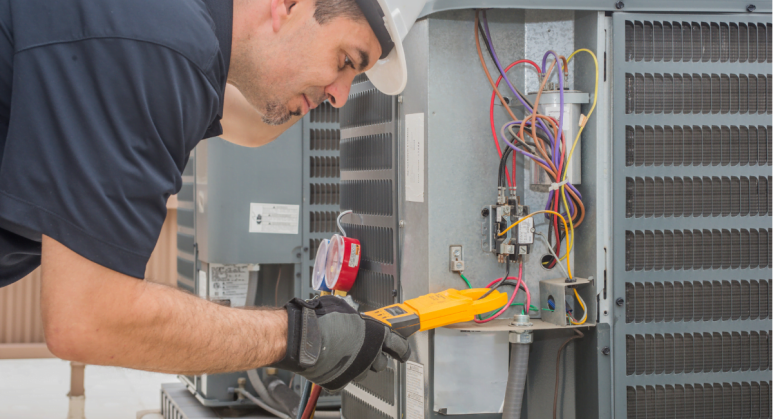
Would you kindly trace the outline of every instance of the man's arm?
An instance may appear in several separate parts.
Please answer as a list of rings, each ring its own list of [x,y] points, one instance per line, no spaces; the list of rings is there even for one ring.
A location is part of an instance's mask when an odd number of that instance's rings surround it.
[[[184,374],[214,373],[252,369],[278,361],[285,355],[287,334],[287,314],[285,310],[248,310],[227,308],[172,288],[129,277],[87,260],[51,238],[44,235],[42,245],[42,280],[41,301],[46,339],[49,349],[58,357],[90,364],[118,366],[160,372]]]
[[[223,130],[222,138],[235,144],[248,147],[258,147],[269,143],[277,138],[292,125],[300,120],[302,116],[293,116],[289,122],[279,126],[268,125],[263,121],[262,117],[241,93],[238,89],[231,84],[227,84],[225,94],[223,116],[221,123]]]

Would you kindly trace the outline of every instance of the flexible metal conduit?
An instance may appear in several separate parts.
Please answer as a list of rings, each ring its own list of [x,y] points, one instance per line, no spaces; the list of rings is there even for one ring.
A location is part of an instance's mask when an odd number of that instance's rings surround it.
[[[526,379],[527,375],[529,357],[530,343],[511,343],[510,365],[504,403],[502,419],[520,419]]]

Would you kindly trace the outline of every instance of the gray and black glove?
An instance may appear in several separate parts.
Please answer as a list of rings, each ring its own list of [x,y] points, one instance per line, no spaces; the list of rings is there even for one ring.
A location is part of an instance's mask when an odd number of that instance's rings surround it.
[[[283,359],[272,366],[298,373],[318,385],[331,392],[341,391],[349,382],[363,379],[369,370],[377,372],[384,370],[388,363],[386,353],[401,362],[407,361],[411,353],[410,346],[406,340],[392,331],[388,326],[374,319],[362,316],[342,299],[334,296],[322,296],[322,297],[306,301],[296,298],[287,303],[288,325],[287,351]]]

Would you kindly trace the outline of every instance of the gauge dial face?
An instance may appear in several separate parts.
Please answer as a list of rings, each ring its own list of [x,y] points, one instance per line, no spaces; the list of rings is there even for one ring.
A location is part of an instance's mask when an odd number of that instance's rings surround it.
[[[325,281],[328,288],[333,289],[337,282],[340,275],[344,256],[344,241],[342,237],[338,235],[334,235],[329,244],[325,272]]]
[[[312,284],[314,289],[318,291],[329,291],[324,282],[327,256],[330,240],[324,239],[320,243],[317,252],[314,267],[312,278]]]

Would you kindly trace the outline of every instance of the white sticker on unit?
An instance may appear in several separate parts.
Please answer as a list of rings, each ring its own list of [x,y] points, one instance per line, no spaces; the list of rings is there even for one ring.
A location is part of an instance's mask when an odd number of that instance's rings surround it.
[[[353,243],[351,245],[351,250],[348,267],[353,268],[357,266],[358,266],[360,257],[360,249],[361,249],[360,245]]]
[[[248,292],[249,278],[249,264],[234,264],[230,265],[216,264],[209,264],[209,299],[212,301],[229,301],[231,307],[241,307],[245,306]]]
[[[199,297],[206,299],[207,297],[208,286],[207,285],[207,275],[205,271],[199,269],[198,276],[198,280],[196,285],[198,292]]]
[[[424,365],[410,361],[406,363],[406,419],[424,419],[424,403],[425,399],[424,388]]]
[[[518,228],[518,244],[533,244],[534,240],[534,234],[533,230],[534,226],[534,222],[532,216],[519,223]]]
[[[418,113],[414,114],[409,114],[405,116],[406,133],[405,138],[405,197],[406,201],[417,202],[424,202],[425,164],[424,123],[424,113]]]
[[[283,234],[299,234],[299,225],[300,205],[289,205],[258,203],[250,203],[249,220],[249,233],[256,233]]]

